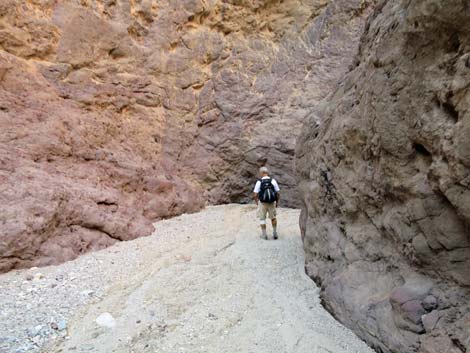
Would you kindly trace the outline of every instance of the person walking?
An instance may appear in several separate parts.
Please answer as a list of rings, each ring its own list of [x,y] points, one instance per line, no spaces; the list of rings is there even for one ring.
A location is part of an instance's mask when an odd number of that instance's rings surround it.
[[[262,233],[261,238],[266,240],[268,239],[266,229],[266,216],[269,215],[273,229],[273,238],[278,240],[277,226],[276,211],[280,198],[280,189],[276,180],[270,177],[268,168],[264,167],[259,168],[260,177],[257,181],[253,193],[253,197],[258,207],[258,216],[260,223]]]

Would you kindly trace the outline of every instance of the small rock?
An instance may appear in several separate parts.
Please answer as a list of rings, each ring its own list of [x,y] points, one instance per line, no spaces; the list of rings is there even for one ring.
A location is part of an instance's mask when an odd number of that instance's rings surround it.
[[[62,319],[58,321],[57,326],[59,331],[62,331],[67,329],[67,322],[64,320]]]
[[[29,337],[34,337],[38,335],[41,331],[42,329],[42,325],[38,325],[33,328],[27,330],[27,333]]]
[[[390,301],[393,307],[394,303],[400,304],[400,305],[413,300],[421,300],[427,297],[432,287],[432,283],[425,279],[416,279],[413,281],[408,282],[403,286],[399,287],[395,287],[392,291],[390,295]]]
[[[44,279],[44,275],[41,273],[36,273],[33,278],[34,281],[38,281],[42,279]]]
[[[34,275],[29,274],[26,276],[26,280],[28,281],[32,281],[34,277],[32,276]]]
[[[42,341],[42,339],[40,335],[38,335],[32,338],[33,343],[36,343],[34,344],[39,345]]]
[[[427,311],[431,311],[437,308],[438,304],[437,300],[434,296],[430,295],[423,300],[422,304],[425,310]]]
[[[98,325],[103,327],[112,328],[115,326],[116,322],[114,318],[110,313],[106,312],[101,314],[96,318],[95,322],[98,324]]]
[[[95,292],[92,290],[85,290],[80,293],[84,296],[93,296]]]
[[[53,321],[50,323],[50,327],[55,330],[60,331],[62,331],[66,329],[67,328],[67,324],[65,320],[61,319],[63,320],[56,321],[58,322]]]
[[[432,331],[436,326],[440,318],[440,314],[438,310],[434,310],[428,314],[423,315],[422,318],[423,326],[426,332],[428,333]]]
[[[402,305],[401,307],[403,311],[403,316],[412,322],[418,325],[420,321],[422,316],[425,312],[424,308],[422,306],[421,302],[418,300],[411,300]]]
[[[211,313],[209,313],[208,316],[209,319],[213,320],[217,320],[218,319],[217,316]]]

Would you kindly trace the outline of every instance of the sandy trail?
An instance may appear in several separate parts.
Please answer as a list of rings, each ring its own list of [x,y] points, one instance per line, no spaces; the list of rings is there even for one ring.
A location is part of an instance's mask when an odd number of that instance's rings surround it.
[[[57,271],[62,266],[76,266],[97,274],[84,278],[83,288],[91,287],[85,282],[96,280],[99,294],[86,304],[78,307],[74,316],[69,319],[66,339],[59,338],[42,348],[42,352],[90,352],[109,353],[113,352],[224,353],[268,353],[347,353],[368,353],[372,351],[351,332],[338,323],[321,307],[316,286],[303,272],[304,258],[298,227],[298,210],[279,209],[279,240],[260,240],[254,206],[227,205],[211,207],[200,213],[183,216],[157,223],[153,236],[119,244],[103,251],[86,255],[74,262],[55,267],[50,271]],[[115,326],[111,328],[99,326],[94,320],[105,311],[115,318]]]

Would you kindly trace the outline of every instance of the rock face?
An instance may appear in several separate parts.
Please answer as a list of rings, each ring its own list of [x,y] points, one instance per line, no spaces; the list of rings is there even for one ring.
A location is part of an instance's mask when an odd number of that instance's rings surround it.
[[[336,91],[315,110],[315,114],[305,126],[298,142],[296,163],[303,200],[301,224],[307,259],[307,273],[322,286],[322,294],[325,304],[338,318],[381,352],[461,353],[470,351],[470,47],[470,12],[468,1],[417,0],[413,1],[380,1],[368,20],[355,63]]]
[[[357,39],[369,10],[369,1],[357,0],[249,0],[135,0],[93,1],[3,0],[0,8],[0,272],[19,267],[51,264],[71,259],[83,252],[151,233],[153,220],[200,209],[205,203],[244,202],[248,200],[258,167],[266,163],[282,184],[284,206],[299,205],[292,168],[296,137],[303,121],[314,105],[331,91],[348,66],[357,47]]]

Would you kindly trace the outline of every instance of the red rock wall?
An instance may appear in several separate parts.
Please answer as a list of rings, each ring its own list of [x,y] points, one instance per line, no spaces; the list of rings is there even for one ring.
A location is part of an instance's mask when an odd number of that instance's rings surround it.
[[[367,2],[343,0],[282,1],[122,0],[105,1],[3,0],[0,7],[0,272],[19,267],[50,264],[71,259],[83,252],[107,246],[118,240],[126,240],[151,233],[153,220],[199,209],[206,203],[243,202],[248,201],[258,167],[266,162],[281,183],[284,206],[299,206],[293,169],[294,145],[301,123],[315,104],[333,88],[350,63],[368,9]]]

